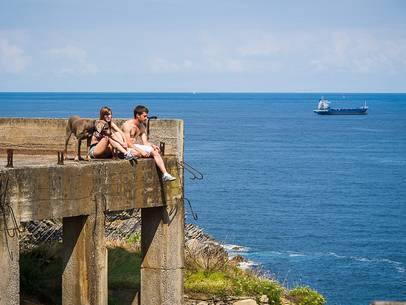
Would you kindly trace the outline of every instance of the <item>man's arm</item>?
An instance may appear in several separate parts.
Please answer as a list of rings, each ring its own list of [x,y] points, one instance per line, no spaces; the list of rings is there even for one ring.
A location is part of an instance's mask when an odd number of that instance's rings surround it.
[[[122,127],[122,130],[128,147],[131,148],[133,147],[133,143],[131,139],[131,132],[130,134],[131,129],[128,125],[127,122],[125,122]]]
[[[159,153],[160,152],[160,148],[156,145],[151,143],[148,141],[146,133],[144,133],[146,132],[142,133],[141,138],[144,145],[146,145],[150,146]]]

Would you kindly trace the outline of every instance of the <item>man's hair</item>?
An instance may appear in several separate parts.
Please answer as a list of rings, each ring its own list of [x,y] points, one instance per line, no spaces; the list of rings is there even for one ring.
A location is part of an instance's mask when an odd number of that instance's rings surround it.
[[[137,114],[140,115],[142,115],[144,112],[148,114],[149,111],[148,108],[142,105],[139,105],[134,108],[134,118],[136,118]]]

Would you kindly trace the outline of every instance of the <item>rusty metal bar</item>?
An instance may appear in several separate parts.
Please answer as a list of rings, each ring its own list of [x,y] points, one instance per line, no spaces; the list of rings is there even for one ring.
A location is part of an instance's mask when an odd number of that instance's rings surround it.
[[[56,164],[60,165],[64,165],[64,152],[60,151],[58,151],[58,163]]]
[[[13,149],[7,149],[7,163],[6,167],[9,168],[13,168]]]
[[[165,142],[160,142],[159,148],[160,148],[161,155],[163,156],[165,153]]]

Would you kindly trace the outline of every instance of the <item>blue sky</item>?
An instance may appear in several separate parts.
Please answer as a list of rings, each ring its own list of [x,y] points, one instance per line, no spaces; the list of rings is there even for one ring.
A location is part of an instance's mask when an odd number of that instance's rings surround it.
[[[0,0],[0,91],[60,91],[157,92],[406,92],[406,1],[394,0],[287,1],[191,0],[110,1],[46,0]]]

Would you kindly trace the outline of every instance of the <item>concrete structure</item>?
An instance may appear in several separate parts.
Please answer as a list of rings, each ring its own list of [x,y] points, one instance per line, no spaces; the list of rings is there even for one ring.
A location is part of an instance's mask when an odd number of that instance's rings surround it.
[[[10,305],[19,304],[19,248],[16,230],[20,222],[50,218],[63,218],[63,253],[62,304],[82,304],[107,305],[107,254],[104,236],[104,221],[106,212],[127,209],[142,208],[142,231],[141,235],[142,253],[140,305],[172,305],[183,304],[184,230],[183,182],[183,173],[178,167],[178,161],[183,161],[183,122],[178,120],[155,120],[150,123],[150,139],[158,145],[160,141],[165,142],[165,162],[170,173],[178,178],[174,182],[163,183],[152,159],[143,159],[136,162],[118,160],[67,162],[63,165],[57,165],[57,151],[63,151],[64,133],[66,121],[61,119],[0,119],[0,183],[0,305]],[[15,149],[14,153],[13,168],[7,168],[5,151],[10,148]],[[73,143],[69,151],[75,150]],[[121,120],[114,120],[120,124]],[[133,304],[139,303],[135,299]]]
[[[406,305],[406,302],[402,302],[388,301],[376,301],[371,304],[372,305]]]

